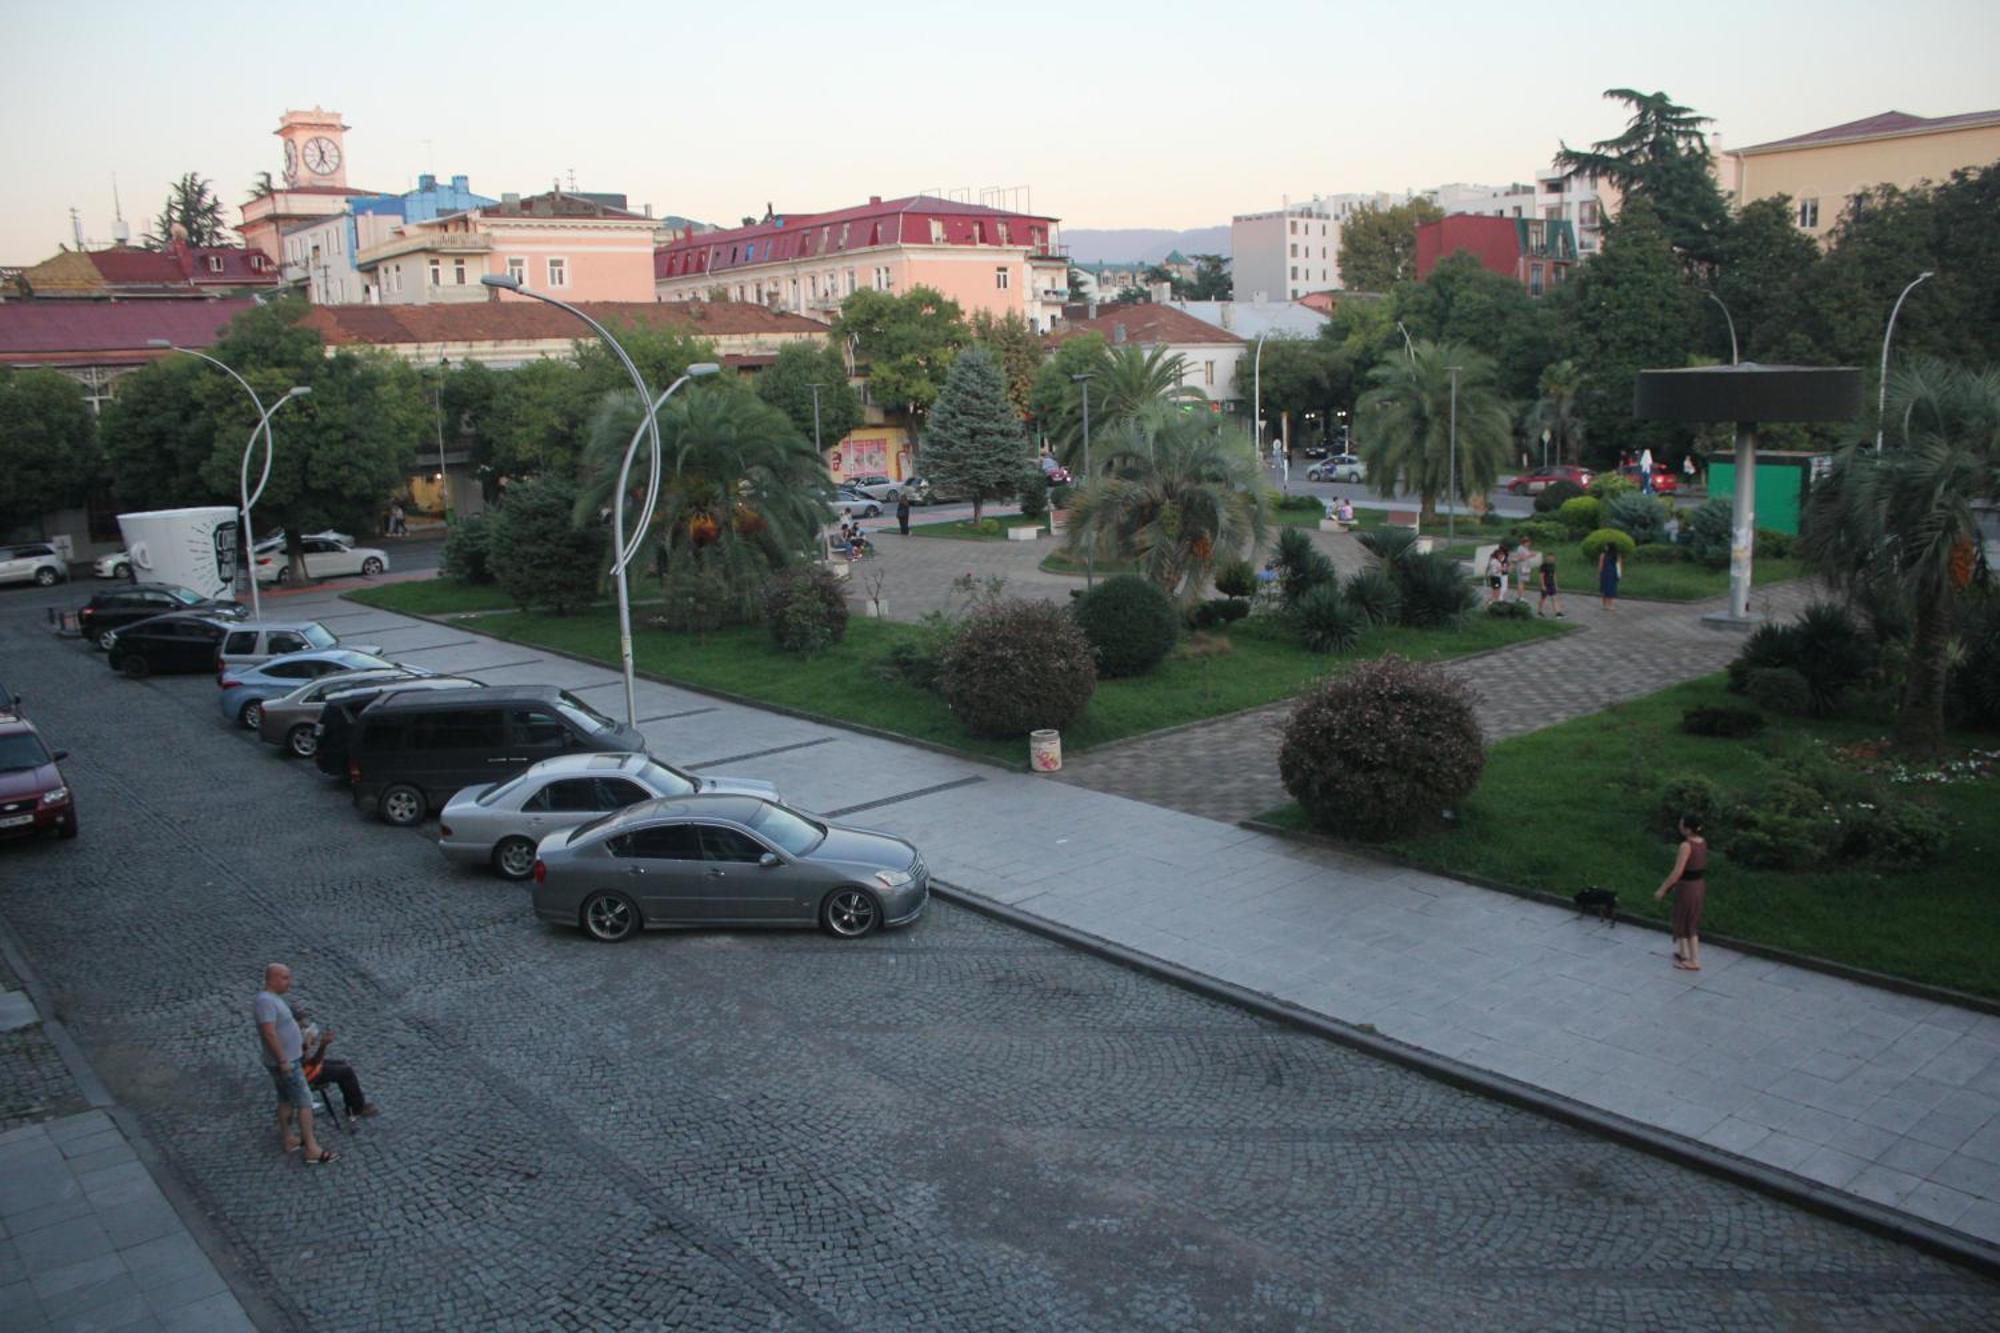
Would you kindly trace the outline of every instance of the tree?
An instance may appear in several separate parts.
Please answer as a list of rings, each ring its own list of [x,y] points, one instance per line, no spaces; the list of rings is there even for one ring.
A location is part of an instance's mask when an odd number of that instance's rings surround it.
[[[1498,389],[1509,398],[1526,399],[1533,396],[1541,370],[1554,356],[1557,341],[1553,303],[1530,296],[1518,281],[1487,269],[1475,256],[1460,250],[1440,260],[1426,281],[1398,283],[1391,300],[1394,317],[1402,322],[1412,338],[1465,344],[1495,359]]]
[[[35,521],[46,512],[80,502],[100,469],[95,423],[80,384],[60,372],[42,369],[16,370],[0,367],[0,534]]]
[[[1576,150],[1564,145],[1555,158],[1556,165],[1565,170],[1602,176],[1620,188],[1626,201],[1643,197],[1656,209],[1676,251],[1692,262],[1709,265],[1719,257],[1720,238],[1728,220],[1727,207],[1712,174],[1712,154],[1701,128],[1711,120],[1673,102],[1664,92],[1645,94],[1627,87],[1607,90],[1603,96],[1626,103],[1633,111],[1626,130],[1615,138],[1594,143],[1589,150]]]
[[[576,488],[566,476],[548,475],[514,484],[495,518],[490,562],[499,585],[520,605],[531,610],[547,610],[561,616],[586,606],[595,598],[608,564],[607,527],[594,519],[582,524],[575,522]]]
[[[714,343],[684,329],[628,320],[611,322],[607,327],[656,397],[697,362],[716,362],[718,355]],[[601,338],[579,339],[574,345],[574,364],[579,376],[576,392],[583,398],[585,420],[597,409],[605,393],[632,394],[631,378]]]
[[[215,407],[223,401],[222,388],[240,398],[242,392],[211,368],[193,358],[175,356],[158,361],[120,379],[116,396],[105,406],[98,425],[116,498],[123,504],[146,508],[174,508],[225,500],[233,505],[237,498],[234,485],[222,496],[212,492],[201,476],[201,468],[217,443]]]
[[[1579,399],[1584,383],[1583,373],[1574,360],[1564,359],[1548,364],[1539,377],[1539,395],[1524,419],[1523,432],[1531,450],[1547,432],[1551,462],[1576,462],[1580,455],[1585,428],[1579,409]]]
[[[1159,343],[1146,348],[1129,342],[1108,349],[1098,365],[1091,387],[1093,429],[1107,427],[1145,412],[1157,412],[1208,401],[1202,389],[1185,383],[1188,367],[1184,356]]]
[[[1183,285],[1184,299],[1203,301],[1232,299],[1233,285],[1228,259],[1216,254],[1196,254],[1189,257],[1195,263],[1195,275]]]
[[[1370,206],[1357,211],[1341,225],[1338,260],[1341,285],[1344,290],[1387,293],[1400,281],[1416,279],[1416,231],[1420,225],[1442,219],[1443,213],[1435,202],[1427,198],[1419,198],[1383,210]]]
[[[1769,364],[1812,364],[1821,358],[1803,315],[1807,284],[1821,257],[1813,240],[1793,226],[1790,199],[1783,195],[1750,203],[1728,222],[1718,236],[1713,291],[1734,320],[1741,359]],[[1719,361],[1728,358],[1728,323],[1713,303],[1705,303],[1712,333],[1708,344]]]
[[[1062,456],[1067,457],[1081,437],[1081,391],[1073,376],[1099,371],[1109,346],[1103,334],[1091,331],[1064,338],[1037,371],[1029,393],[1029,416],[1037,433]]]
[[[1413,356],[1389,357],[1369,374],[1370,387],[1360,400],[1358,411],[1369,484],[1386,499],[1404,490],[1421,495],[1420,523],[1436,522],[1438,496],[1449,493],[1455,502],[1490,490],[1508,459],[1513,438],[1511,409],[1493,386],[1493,361],[1467,346],[1426,341],[1415,343]],[[1451,367],[1458,367],[1456,394],[1456,458],[1452,449],[1454,413]],[[1455,470],[1457,489],[1453,494],[1449,483]]]
[[[1324,338],[1272,337],[1263,344],[1261,367],[1254,355],[1240,358],[1236,369],[1237,393],[1247,402],[1254,402],[1261,387],[1261,406],[1266,423],[1282,423],[1288,413],[1293,441],[1305,441],[1308,414],[1316,414],[1319,425],[1313,429],[1330,440],[1336,412],[1345,407],[1344,391],[1350,386],[1346,354],[1338,345]],[[1273,424],[1269,429],[1274,437],[1281,426]]]
[[[1032,412],[1032,390],[1035,377],[1044,359],[1042,340],[1019,313],[1010,311],[997,320],[987,311],[978,311],[972,318],[971,327],[974,340],[987,348],[1001,368],[1007,380],[1009,397],[1018,415],[1025,417]]]
[[[984,500],[1009,496],[1018,491],[1024,471],[1030,466],[1030,449],[1020,421],[1008,399],[1006,381],[989,351],[976,345],[958,354],[938,395],[923,442],[923,465],[935,487],[971,493],[974,505],[973,522],[981,521]]]
[[[854,340],[858,358],[869,364],[870,394],[880,404],[899,407],[914,418],[927,412],[938,395],[956,355],[972,338],[959,305],[934,289],[919,285],[900,295],[865,288],[846,297],[835,325],[836,336]]]
[[[1899,749],[1916,756],[1936,756],[1943,746],[1945,688],[1959,603],[1978,571],[1980,535],[1975,507],[2000,493],[2000,375],[1927,360],[1891,375],[1888,418],[1893,445],[1877,454],[1871,433],[1859,436],[1840,452],[1830,473],[1811,490],[1801,546],[1808,565],[1851,593],[1889,601],[1907,613],[1911,631],[1905,678],[1896,703],[1893,738]]]
[[[1085,304],[1089,299],[1089,290],[1085,283],[1082,272],[1072,263],[1067,271],[1068,300],[1069,304]]]
[[[1109,304],[1116,305],[1150,304],[1151,298],[1147,291],[1136,286],[1129,285],[1120,288],[1115,292]]]
[[[267,171],[258,172],[253,182],[251,192],[252,198],[265,198],[275,193],[278,188],[271,172]]]
[[[835,445],[863,422],[862,403],[850,382],[844,359],[838,351],[821,343],[799,341],[781,347],[775,362],[756,378],[756,396],[784,413],[799,436],[809,442],[818,438],[821,449]],[[815,416],[814,384],[819,385],[817,422]]]
[[[1203,594],[1217,559],[1245,555],[1264,541],[1269,525],[1270,493],[1248,436],[1211,414],[1138,415],[1124,420],[1107,433],[1104,468],[1071,495],[1066,547],[1075,554],[1136,561],[1148,580],[1185,605]]]
[[[146,248],[165,250],[172,244],[176,225],[185,229],[190,245],[211,246],[227,244],[227,229],[220,200],[214,195],[211,182],[192,172],[185,174],[172,185],[151,233],[141,239]]]

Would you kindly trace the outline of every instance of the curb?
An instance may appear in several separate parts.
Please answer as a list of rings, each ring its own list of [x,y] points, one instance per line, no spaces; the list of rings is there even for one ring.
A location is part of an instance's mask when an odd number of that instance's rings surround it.
[[[1454,1060],[1050,921],[933,878],[932,892],[947,902],[1194,993],[1412,1071],[1430,1079],[1504,1103],[1776,1199],[1784,1203],[1912,1247],[1986,1276],[2000,1279],[2000,1247],[1727,1152]]]
[[[1703,930],[1702,942],[1886,991],[2000,1017],[2000,1000],[1860,968],[1832,960]],[[1573,912],[1575,903],[1560,894],[1529,888],[1460,871],[1442,869],[1366,844],[1354,843],[1311,831],[1286,828],[1254,818],[1236,821],[1238,827],[1295,843],[1359,857],[1403,869],[1413,870]],[[1615,913],[1616,921],[1662,934],[1670,934],[1669,923],[1620,911]]]

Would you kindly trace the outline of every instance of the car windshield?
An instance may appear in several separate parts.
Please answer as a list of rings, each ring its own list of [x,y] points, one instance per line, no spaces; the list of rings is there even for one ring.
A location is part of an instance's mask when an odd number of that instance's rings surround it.
[[[785,807],[773,804],[765,804],[760,812],[749,821],[750,827],[791,855],[802,855],[820,842],[825,836],[825,827]]]
[[[491,787],[476,798],[476,804],[483,806],[491,805],[520,787],[526,778],[525,774]]]
[[[168,590],[168,595],[174,600],[185,606],[192,606],[199,605],[204,599],[190,589],[176,587]]]
[[[698,789],[694,782],[678,772],[656,762],[648,762],[639,771],[639,776],[660,796],[679,796],[692,794]]]
[[[316,649],[325,649],[333,647],[337,642],[336,637],[317,622],[307,624],[301,632],[306,641]]]
[[[560,691],[558,708],[569,716],[571,721],[579,724],[587,730],[605,730],[614,729],[616,725],[610,718],[600,713],[591,706],[567,691]]]
[[[53,761],[38,736],[29,731],[0,736],[0,772],[24,771],[36,768]]]

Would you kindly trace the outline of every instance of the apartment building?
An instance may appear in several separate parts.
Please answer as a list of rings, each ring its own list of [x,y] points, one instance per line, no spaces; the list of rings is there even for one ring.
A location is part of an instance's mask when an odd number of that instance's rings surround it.
[[[387,238],[356,253],[352,265],[373,289],[375,304],[443,304],[487,301],[496,295],[479,281],[485,274],[509,274],[525,285],[570,301],[642,302],[653,298],[654,218],[627,210],[623,195],[596,195],[556,189],[530,197],[504,193],[499,203],[435,217],[401,220]]]
[[[1462,250],[1471,253],[1488,270],[1516,280],[1533,296],[1540,296],[1566,281],[1579,256],[1569,222],[1526,216],[1501,216],[1458,213],[1418,227],[1416,235],[1417,281],[1426,281],[1442,259]]]
[[[442,185],[434,174],[419,175],[416,189],[397,195],[350,195],[341,214],[291,225],[282,235],[283,273],[288,284],[303,285],[312,304],[370,303],[379,300],[372,273],[364,274],[355,261],[362,252],[390,242],[403,225],[498,204],[497,200],[472,193],[466,175],[455,175]]]
[[[1339,223],[1333,206],[1319,198],[1297,204],[1286,202],[1280,209],[1236,215],[1231,222],[1231,268],[1234,294],[1241,301],[1292,301],[1310,292],[1334,289],[1340,285],[1338,269]]]

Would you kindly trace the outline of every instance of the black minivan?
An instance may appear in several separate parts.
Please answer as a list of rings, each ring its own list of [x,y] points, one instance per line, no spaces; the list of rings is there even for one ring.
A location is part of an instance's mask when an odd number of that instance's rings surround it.
[[[570,752],[645,752],[645,741],[636,728],[612,721],[573,695],[552,685],[490,687],[482,690],[390,694],[363,708],[348,747],[348,775],[356,805],[371,805],[385,822],[401,827],[414,825],[464,787],[501,781],[542,760]]]

